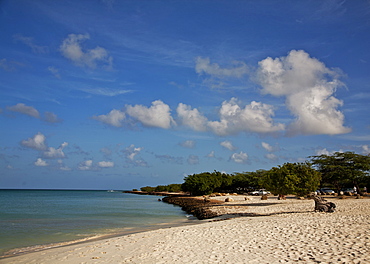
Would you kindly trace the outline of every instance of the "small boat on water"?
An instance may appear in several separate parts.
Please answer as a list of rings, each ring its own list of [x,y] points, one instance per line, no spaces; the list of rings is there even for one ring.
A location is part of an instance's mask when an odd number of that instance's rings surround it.
[[[106,192],[116,192],[113,190],[109,190]]]

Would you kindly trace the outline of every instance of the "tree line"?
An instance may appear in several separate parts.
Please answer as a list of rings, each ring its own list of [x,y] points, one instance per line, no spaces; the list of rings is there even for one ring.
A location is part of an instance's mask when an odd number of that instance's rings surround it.
[[[254,172],[246,172],[231,174],[222,173],[218,171],[200,173],[186,176],[183,184],[160,185],[156,187],[142,187],[141,190],[151,192],[162,192],[166,191],[171,192],[177,192],[182,191],[191,193],[193,195],[207,195],[216,192],[231,192],[242,193],[253,190],[260,189],[266,189],[275,195],[282,195],[293,194],[299,196],[304,196],[316,190],[320,187],[327,186],[334,189],[338,194],[341,188],[350,187],[356,187],[360,194],[363,187],[370,186],[370,155],[362,155],[351,152],[336,152],[331,155],[323,155],[311,156],[309,161],[298,163],[287,163],[274,167],[269,170],[258,170]]]

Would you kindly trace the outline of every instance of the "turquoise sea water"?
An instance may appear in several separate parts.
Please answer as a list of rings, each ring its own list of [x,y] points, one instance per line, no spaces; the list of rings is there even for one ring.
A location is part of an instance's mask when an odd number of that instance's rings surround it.
[[[107,234],[114,235],[159,228],[165,226],[184,224],[191,222],[180,208],[157,200],[162,197],[130,194],[126,194],[119,191],[114,192],[100,191],[77,191],[55,190],[0,190],[0,256],[11,249],[41,245],[71,241]]]

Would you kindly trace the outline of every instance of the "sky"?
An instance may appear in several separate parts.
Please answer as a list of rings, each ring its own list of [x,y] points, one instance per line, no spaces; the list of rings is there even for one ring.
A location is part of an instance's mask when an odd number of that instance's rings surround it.
[[[81,189],[129,189],[183,182],[184,177],[196,173],[218,171],[232,173],[268,169],[289,162],[305,162],[311,155],[331,154],[337,151],[350,151],[366,155],[370,153],[370,0],[306,0],[298,1],[288,0],[234,1],[224,0],[72,0],[57,1],[41,0],[1,0],[0,5],[0,188]]]

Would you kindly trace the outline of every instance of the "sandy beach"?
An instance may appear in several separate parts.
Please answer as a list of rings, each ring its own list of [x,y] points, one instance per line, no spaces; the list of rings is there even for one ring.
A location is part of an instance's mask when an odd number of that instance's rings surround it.
[[[234,201],[214,206],[212,210],[219,210],[225,215],[215,219],[203,220],[201,224],[167,228],[64,247],[54,248],[0,260],[0,263],[116,263],[370,263],[370,199],[359,199],[349,198],[345,199],[327,198],[338,206],[335,213],[324,213],[314,212],[314,200],[289,199],[280,201],[273,197],[263,201],[258,197],[248,197],[246,201],[244,196],[232,196]],[[225,197],[215,197],[214,199],[225,199]]]

